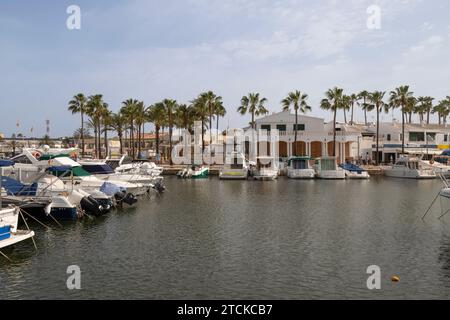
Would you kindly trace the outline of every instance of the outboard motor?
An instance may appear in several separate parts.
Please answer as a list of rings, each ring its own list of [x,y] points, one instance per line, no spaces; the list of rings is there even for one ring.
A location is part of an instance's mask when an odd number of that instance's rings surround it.
[[[131,206],[132,205],[134,204],[139,200],[135,197],[136,196],[130,193],[128,193],[122,200],[122,202],[127,204]]]
[[[159,193],[161,194],[162,193],[166,190],[166,188],[162,183],[161,181],[158,181],[151,187]]]
[[[92,214],[96,216],[100,216],[104,213],[104,209],[92,196],[88,196],[81,199],[80,204],[81,208],[86,212]]]

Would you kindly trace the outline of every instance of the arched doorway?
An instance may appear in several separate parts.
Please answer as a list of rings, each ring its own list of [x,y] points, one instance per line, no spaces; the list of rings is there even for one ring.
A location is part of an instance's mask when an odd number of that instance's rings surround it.
[[[313,158],[317,158],[322,157],[323,154],[322,149],[322,142],[318,141],[312,141],[311,144],[311,157]]]
[[[279,141],[279,157],[286,158],[288,157],[288,146],[287,142],[281,141]]]
[[[302,141],[298,141],[293,143],[292,144],[292,152],[294,156],[307,156],[306,143]]]

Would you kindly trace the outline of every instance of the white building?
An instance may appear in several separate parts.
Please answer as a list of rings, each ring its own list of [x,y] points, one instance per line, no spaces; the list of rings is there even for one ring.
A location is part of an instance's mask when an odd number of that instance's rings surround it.
[[[294,144],[295,138],[294,128],[295,124],[295,114],[286,111],[272,114],[256,120],[256,129],[269,131],[277,129],[279,133],[279,154],[283,161],[293,155],[308,156],[315,158],[329,155],[333,155],[334,148],[333,139],[333,122],[326,123],[323,118],[302,115],[298,115],[297,144]],[[376,157],[376,125],[372,123],[367,126],[360,124],[353,125],[338,123],[336,127],[336,155],[340,163],[346,160],[369,160],[374,161]],[[429,124],[405,124],[405,140],[404,153],[422,156],[429,158],[437,154],[441,154],[443,150],[450,148],[450,128],[445,125]],[[380,161],[384,163],[395,162],[402,152],[402,124],[394,121],[389,123],[380,123],[379,136],[379,145]]]
[[[313,158],[332,155],[334,154],[333,130],[333,122],[325,123],[324,119],[320,118],[303,115],[298,115],[297,134],[297,141],[295,144],[295,115],[287,111],[275,113],[256,120],[256,129],[269,131],[274,130],[278,130],[279,134],[279,144],[278,149],[280,157],[283,161],[293,155],[304,156],[309,156]],[[358,159],[361,150],[362,135],[360,129],[356,127],[338,124],[336,132],[336,155],[340,163],[346,160]]]

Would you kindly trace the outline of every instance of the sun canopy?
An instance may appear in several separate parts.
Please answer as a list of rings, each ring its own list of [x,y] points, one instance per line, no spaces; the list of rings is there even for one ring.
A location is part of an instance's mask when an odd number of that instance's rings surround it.
[[[0,160],[0,167],[7,167],[14,166],[15,163],[13,161],[9,160]]]

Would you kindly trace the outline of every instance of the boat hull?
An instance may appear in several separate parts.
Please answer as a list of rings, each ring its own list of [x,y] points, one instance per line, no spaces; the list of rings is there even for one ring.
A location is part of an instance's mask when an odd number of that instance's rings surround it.
[[[318,172],[317,177],[317,178],[327,180],[342,180],[346,179],[345,172],[343,171],[337,170],[333,170],[331,171],[322,171]]]
[[[287,173],[287,177],[291,179],[314,179],[315,177],[315,171],[312,169],[288,169]]]
[[[248,171],[246,170],[241,170],[239,171],[221,171],[219,175],[219,179],[224,180],[246,180],[248,177]]]
[[[402,171],[389,169],[384,171],[384,175],[388,177],[394,178],[411,179],[420,179],[424,180],[429,179],[435,179],[437,174],[433,173],[425,173],[417,171],[411,170],[406,171],[406,170]]]

